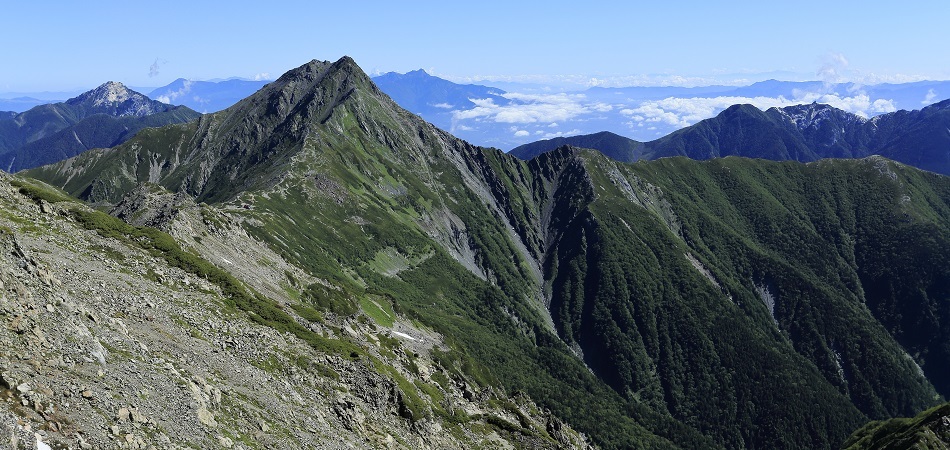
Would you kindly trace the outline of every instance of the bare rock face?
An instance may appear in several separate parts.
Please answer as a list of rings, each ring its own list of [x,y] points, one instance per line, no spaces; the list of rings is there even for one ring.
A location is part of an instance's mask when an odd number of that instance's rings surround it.
[[[183,193],[172,193],[158,185],[145,183],[140,185],[124,197],[112,210],[110,214],[130,224],[138,226],[147,226],[167,231],[171,229],[171,224],[178,215],[184,208],[197,206],[192,198]]]

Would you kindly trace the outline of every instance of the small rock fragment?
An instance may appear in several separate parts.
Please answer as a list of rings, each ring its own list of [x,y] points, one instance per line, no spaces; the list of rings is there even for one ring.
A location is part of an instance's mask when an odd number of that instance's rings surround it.
[[[233,441],[229,438],[225,436],[218,436],[218,441],[221,446],[225,448],[232,448],[234,444],[233,445]]]
[[[203,407],[198,409],[198,420],[203,424],[209,427],[216,427],[217,423],[214,418],[213,414],[210,411]]]

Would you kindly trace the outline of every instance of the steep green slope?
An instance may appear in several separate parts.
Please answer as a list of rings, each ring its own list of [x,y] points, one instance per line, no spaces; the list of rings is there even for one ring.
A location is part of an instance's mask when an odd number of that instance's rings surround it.
[[[950,448],[950,404],[945,404],[925,411],[913,418],[896,418],[884,421],[871,422],[854,433],[845,443],[843,448],[847,450],[940,450]]]
[[[861,375],[863,385],[869,373],[887,377],[881,367],[872,367],[876,357],[846,356],[860,347],[869,352],[873,347],[869,338],[882,336],[876,324],[861,325],[854,317],[867,311],[913,356],[897,354],[911,366],[915,360],[944,396],[950,395],[950,386],[944,376],[950,356],[946,343],[950,334],[950,272],[945,255],[950,248],[950,178],[919,171],[876,157],[863,160],[823,161],[804,166],[790,163],[758,165],[746,160],[724,160],[696,166],[684,161],[666,161],[645,165],[643,169],[669,167],[666,178],[652,178],[669,193],[673,205],[697,205],[673,207],[684,224],[683,237],[693,250],[712,260],[728,264],[734,273],[768,287],[775,300],[774,317],[780,328],[790,333],[800,352],[812,353],[814,361],[844,360],[832,365],[819,364],[830,380],[841,364],[845,380],[850,372]],[[910,388],[895,389],[893,384],[879,395],[894,396],[863,404],[854,390],[862,387],[852,382],[848,388],[856,404],[869,414],[914,412]],[[851,343],[834,333],[869,337]],[[728,241],[744,240],[747,248],[738,252]],[[847,365],[856,360],[869,364],[859,369]],[[823,323],[841,314],[841,323]],[[803,345],[797,341],[807,336],[811,343]],[[707,173],[697,172],[696,167],[703,167]],[[826,334],[823,344],[817,336]]]
[[[496,150],[476,148],[441,131],[400,108],[379,91],[348,57],[331,64],[315,61],[294,70],[233,107],[189,124],[146,130],[118,148],[86,152],[76,158],[29,172],[88,200],[107,206],[147,181],[226,209],[252,235],[320,282],[301,288],[301,296],[318,309],[345,313],[376,298],[447,337],[440,364],[472,382],[526,393],[607,448],[834,448],[865,420],[913,412],[934,404],[947,387],[938,380],[947,363],[947,263],[950,188],[946,179],[879,159],[801,165],[731,158],[702,163],[677,158],[627,166],[590,151],[563,148],[524,162]]]
[[[547,277],[553,280],[551,310],[562,337],[577,344],[594,370],[618,391],[664,410],[730,446],[825,447],[837,445],[864,415],[882,417],[919,410],[935,401],[935,390],[892,336],[914,354],[931,381],[942,386],[947,355],[943,348],[950,321],[947,311],[949,273],[941,255],[947,247],[947,180],[877,160],[809,165],[756,162],[731,158],[705,163],[676,159],[626,166],[587,152],[597,199],[590,205],[591,216],[570,241],[558,246]],[[927,337],[908,336],[900,317],[927,322]],[[890,274],[877,273],[892,254],[901,259]],[[908,247],[910,236],[925,230],[927,239]],[[883,292],[871,283],[880,278],[896,288]],[[914,206],[900,204],[904,194],[916,199]],[[896,306],[904,315],[880,309],[883,304]],[[908,221],[908,211],[918,211],[919,220]],[[893,246],[904,240],[904,252]]]

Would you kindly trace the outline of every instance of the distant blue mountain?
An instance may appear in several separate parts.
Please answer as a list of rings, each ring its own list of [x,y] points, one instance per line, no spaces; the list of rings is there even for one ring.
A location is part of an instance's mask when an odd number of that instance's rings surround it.
[[[56,102],[49,100],[43,100],[30,97],[16,97],[18,98],[0,99],[0,111],[10,111],[16,113],[23,112],[36,106]]]
[[[626,99],[641,100],[655,100],[672,97],[713,97],[721,95],[726,95],[737,88],[734,86],[727,86],[716,85],[712,86],[692,87],[668,87],[641,86],[616,88],[602,87],[591,87],[584,92],[591,97],[609,99],[613,97],[621,96]]]
[[[491,98],[498,104],[503,104],[509,101],[502,96],[506,91],[492,87],[470,84],[457,84],[431,75],[421,69],[402,74],[391,72],[371,78],[375,84],[402,107],[410,111],[423,116],[455,109],[464,110],[477,106],[470,99],[482,99]]]
[[[155,89],[148,94],[149,97],[167,104],[183,105],[202,113],[210,113],[219,111],[231,106],[237,102],[262,88],[268,81],[257,81],[234,79],[219,81],[193,81],[180,78],[166,86]]]
[[[453,112],[473,109],[477,106],[472,100],[490,100],[494,105],[503,106],[509,105],[512,101],[503,96],[507,93],[499,88],[470,84],[457,84],[431,75],[420,69],[403,74],[391,72],[371,78],[376,85],[402,107],[418,115],[438,127],[448,131],[463,139],[483,145],[493,145],[496,131],[494,127],[458,127]]]

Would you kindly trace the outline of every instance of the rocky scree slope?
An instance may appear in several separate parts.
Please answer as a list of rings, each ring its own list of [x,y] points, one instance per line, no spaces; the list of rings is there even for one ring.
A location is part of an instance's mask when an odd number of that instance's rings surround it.
[[[363,313],[341,314],[317,313],[289,295],[288,279],[315,282],[247,235],[223,213],[192,204],[165,223],[197,233],[203,238],[186,251],[158,230],[131,227],[67,199],[41,184],[3,175],[0,179],[0,396],[0,441],[5,448],[36,448],[37,442],[60,448],[589,448],[582,437],[524,396],[506,397],[495,390],[479,388],[445,370],[431,356],[444,346],[440,334],[416,326],[387,307],[390,323],[382,325]],[[235,291],[281,293],[252,307],[235,300]],[[254,274],[243,282],[213,274],[238,265],[235,275]],[[154,191],[148,204],[163,205],[162,195]],[[241,249],[241,256],[218,252],[226,247]],[[222,269],[192,255],[199,251]],[[279,328],[274,325],[281,315],[289,321]]]
[[[801,164],[728,158],[702,163],[680,158],[628,165],[568,146],[527,161],[464,143],[400,108],[378,90],[350,58],[331,63],[314,61],[294,70],[233,107],[188,124],[145,131],[118,148],[90,151],[76,158],[28,172],[130,220],[161,224],[183,211],[217,211],[294,268],[288,290],[317,312],[373,311],[386,304],[444,336],[446,351],[434,353],[441,366],[476,385],[523,392],[608,448],[834,448],[869,418],[909,415],[935,404],[950,391],[941,375],[950,361],[947,256],[950,252],[948,179],[878,158]],[[168,230],[184,242],[205,243],[205,238],[175,224]],[[214,213],[201,220],[216,224]],[[280,288],[263,295],[280,297]]]

